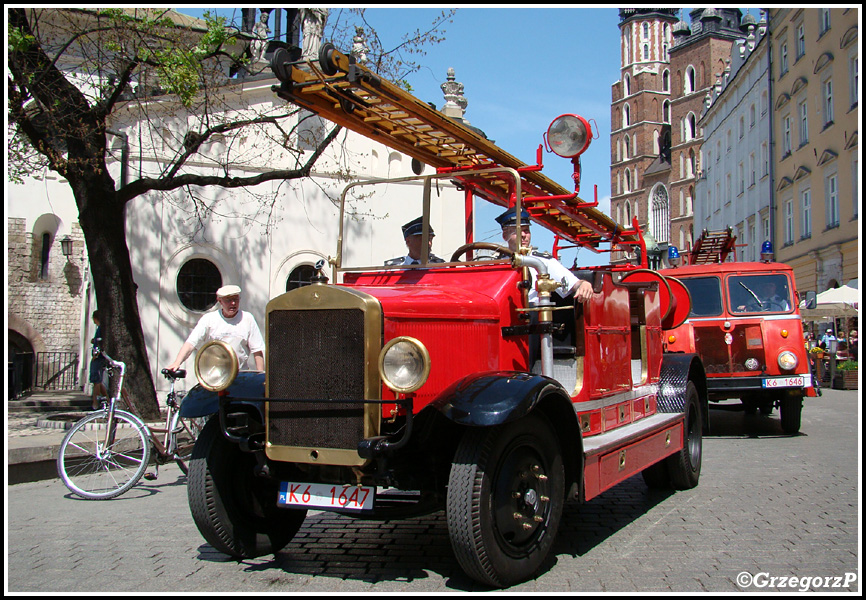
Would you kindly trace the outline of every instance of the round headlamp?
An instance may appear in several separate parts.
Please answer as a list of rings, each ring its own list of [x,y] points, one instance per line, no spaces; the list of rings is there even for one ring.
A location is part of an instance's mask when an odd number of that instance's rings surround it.
[[[195,373],[202,386],[207,390],[217,392],[227,389],[236,378],[238,371],[238,359],[236,353],[230,345],[222,341],[214,340],[204,345],[198,352],[195,359]]]
[[[796,356],[793,352],[789,351],[784,351],[778,355],[778,363],[781,369],[786,370],[792,370],[796,368],[798,364],[798,360]]]
[[[409,393],[417,390],[425,383],[429,375],[430,367],[430,357],[425,347],[418,339],[402,336],[389,341],[382,350],[379,357],[379,374],[385,384],[391,389],[398,393]]]
[[[582,117],[572,114],[565,114],[554,120],[548,128],[547,137],[551,150],[561,157],[570,158],[578,156],[586,150],[592,138],[592,132],[589,123]]]

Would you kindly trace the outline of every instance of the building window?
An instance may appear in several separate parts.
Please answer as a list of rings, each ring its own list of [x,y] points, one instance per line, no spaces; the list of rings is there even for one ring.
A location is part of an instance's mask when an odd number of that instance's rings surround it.
[[[745,190],[745,178],[744,165],[741,161],[738,165],[738,195],[742,195]]]
[[[745,132],[745,120],[744,116],[740,116],[738,124],[738,135],[739,139],[743,139]]]
[[[824,126],[832,124],[834,120],[834,111],[833,88],[832,79],[828,79],[822,83],[823,91]]]
[[[666,92],[670,92],[670,75],[669,70],[664,70],[662,76],[662,91]]]
[[[796,33],[797,38],[796,43],[796,59],[799,60],[805,53],[805,37],[804,26],[802,23],[797,26]]]
[[[312,284],[311,279],[317,272],[314,266],[306,264],[299,266],[292,270],[287,279],[286,284],[286,292]]]
[[[801,192],[801,215],[802,229],[801,234],[803,239],[810,238],[812,231],[811,199],[811,189],[806,189]]]
[[[642,25],[642,39],[645,40],[649,39],[649,24],[645,21]]]
[[[783,119],[783,129],[782,152],[783,152],[782,157],[789,155],[792,151],[791,132],[791,119],[789,115],[786,115]]]
[[[649,48],[648,44],[644,44],[643,46],[642,53],[643,60],[645,61],[649,60]]]
[[[756,123],[756,109],[754,104],[755,103],[751,104],[749,109],[750,125],[749,124],[750,129],[754,127]]]
[[[666,189],[663,185],[658,185],[653,193],[651,202],[652,232],[657,241],[661,243],[669,241],[670,227],[670,215],[669,198]]]
[[[859,88],[859,59],[858,55],[853,55],[849,57],[849,95],[850,103],[852,108],[858,105],[859,97],[858,98]]]
[[[822,35],[827,32],[830,28],[831,24],[830,20],[831,16],[830,8],[820,8],[820,34]]]
[[[623,108],[623,126],[624,128],[629,126],[630,124],[630,109],[628,104],[625,104]]]
[[[784,208],[784,237],[786,245],[792,244],[794,239],[794,232],[793,199],[789,199],[785,201]]]
[[[51,245],[52,241],[51,234],[46,232],[41,236],[41,250],[38,277],[41,280],[47,280],[49,276],[49,264]]]
[[[787,42],[782,42],[780,49],[780,76],[786,74],[788,70]]]
[[[838,182],[837,175],[834,173],[827,177],[826,182],[827,225],[827,229],[837,227],[840,223],[838,193]]]
[[[695,70],[693,66],[689,65],[686,70],[686,73],[684,85],[684,93],[691,93],[695,91]]]
[[[808,142],[808,118],[807,101],[805,100],[798,105],[799,121],[799,143],[801,147]]]
[[[189,310],[203,313],[213,307],[216,302],[216,292],[222,285],[222,277],[218,268],[211,261],[201,258],[195,258],[185,263],[179,271],[176,282],[178,297],[182,305]]]
[[[670,123],[670,100],[664,100],[662,107],[662,119],[664,123]]]
[[[749,187],[755,186],[756,182],[756,158],[754,153],[751,153],[749,157]]]
[[[761,145],[761,172],[763,178],[769,174],[769,158],[768,143],[764,141]]]

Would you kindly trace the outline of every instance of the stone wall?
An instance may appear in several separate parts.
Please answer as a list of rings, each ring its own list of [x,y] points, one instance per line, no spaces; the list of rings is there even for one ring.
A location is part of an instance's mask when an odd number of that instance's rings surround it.
[[[28,231],[26,220],[22,218],[7,218],[8,242],[7,264],[8,274],[8,328],[20,334],[29,340],[35,352],[79,352],[82,300],[85,290],[85,274],[86,264],[82,261],[83,235],[77,223],[72,225],[73,255],[68,259],[62,255],[60,239],[53,239],[50,247],[47,274],[43,278],[40,273],[42,250],[42,231]]]

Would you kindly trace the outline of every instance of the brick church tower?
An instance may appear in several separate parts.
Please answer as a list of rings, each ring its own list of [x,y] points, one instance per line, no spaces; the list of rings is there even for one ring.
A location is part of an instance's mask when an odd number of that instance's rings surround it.
[[[663,255],[670,244],[687,251],[692,245],[697,227],[693,224],[694,184],[699,176],[702,135],[698,125],[706,93],[729,63],[731,47],[735,40],[745,36],[740,29],[740,9],[694,9],[691,13],[691,27],[678,17],[679,9],[620,8],[621,54],[620,78],[612,87],[611,122],[611,211],[613,219],[628,228],[636,216],[642,229],[656,240]],[[610,257],[613,263],[623,263],[631,257],[618,251]]]

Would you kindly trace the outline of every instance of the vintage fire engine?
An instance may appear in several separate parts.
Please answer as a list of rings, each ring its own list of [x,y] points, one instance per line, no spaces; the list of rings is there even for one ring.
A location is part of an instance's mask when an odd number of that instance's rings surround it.
[[[188,487],[191,512],[203,537],[218,550],[239,558],[278,552],[295,536],[309,510],[335,511],[361,518],[390,519],[444,510],[455,555],[468,576],[492,586],[507,586],[534,576],[551,550],[566,500],[586,501],[640,472],[650,485],[684,490],[699,484],[703,420],[707,410],[705,371],[696,354],[663,354],[663,335],[689,313],[688,294],[673,293],[663,277],[645,269],[595,269],[590,276],[595,291],[590,302],[559,299],[544,262],[522,247],[518,252],[470,238],[444,263],[430,263],[426,250],[419,266],[350,268],[343,263],[343,225],[335,254],[316,281],[270,300],[266,317],[266,373],[239,373],[231,348],[215,341],[198,352],[195,369],[202,385],[219,395],[219,418],[210,419],[195,447]],[[437,173],[420,177],[424,248],[428,248],[430,207],[438,181],[452,181],[465,191],[468,208],[475,197],[530,213],[532,221],[581,246],[644,244],[636,223],[626,231],[587,202],[540,174],[540,164],[527,165],[325,44],[317,62],[294,60],[281,48],[271,64],[282,85],[274,89],[279,96],[436,167]],[[591,128],[582,117],[563,115],[549,127],[547,141],[558,154],[572,158],[579,176],[579,154],[590,144]],[[187,395],[186,415],[214,399],[199,391]],[[537,304],[527,302],[529,270],[536,270]],[[472,254],[482,248],[502,252],[504,259],[480,260]]]
[[[734,255],[736,238],[728,228],[722,231],[704,231],[687,257],[686,265],[661,271],[671,285],[683,285],[690,291],[692,310],[685,323],[666,332],[665,344],[668,352],[697,353],[702,359],[706,371],[709,400],[716,402],[733,398],[740,398],[747,413],[770,415],[774,406],[779,406],[782,430],[792,435],[800,430],[803,396],[817,396],[805,347],[799,300],[792,268],[786,264],[772,262],[772,249],[768,242],[763,245],[762,262],[728,262]]]

